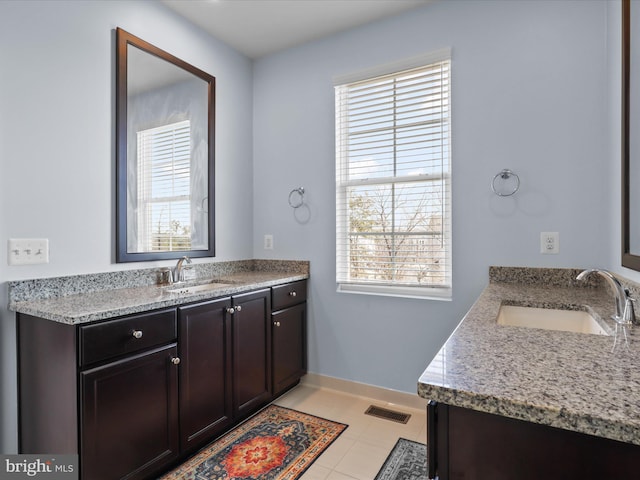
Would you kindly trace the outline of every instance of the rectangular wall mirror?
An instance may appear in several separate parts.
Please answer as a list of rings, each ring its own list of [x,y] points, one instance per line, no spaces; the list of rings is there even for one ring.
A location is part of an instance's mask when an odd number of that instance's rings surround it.
[[[640,5],[630,0],[622,0],[622,143],[622,189],[623,193],[622,204],[622,265],[640,272],[640,137],[631,133],[637,132],[640,125],[640,61]]]
[[[214,162],[215,78],[178,58],[118,28],[116,32],[116,153],[116,262],[142,261],[179,258],[185,255],[192,257],[214,256]]]

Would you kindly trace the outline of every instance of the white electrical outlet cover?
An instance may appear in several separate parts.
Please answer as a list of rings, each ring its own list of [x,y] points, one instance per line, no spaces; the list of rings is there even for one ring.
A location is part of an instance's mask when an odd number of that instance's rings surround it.
[[[265,234],[264,237],[264,249],[267,250],[272,250],[273,248],[273,235],[271,234]]]
[[[541,232],[540,237],[540,250],[542,254],[559,254],[559,232]]]

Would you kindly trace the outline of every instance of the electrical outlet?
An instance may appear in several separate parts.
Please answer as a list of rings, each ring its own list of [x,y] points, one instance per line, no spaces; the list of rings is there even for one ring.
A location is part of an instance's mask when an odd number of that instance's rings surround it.
[[[540,237],[540,248],[542,254],[559,254],[559,232],[541,232]]]
[[[264,249],[267,250],[273,250],[273,235],[269,234],[265,234],[264,237]]]
[[[48,239],[8,239],[8,265],[23,265],[44,264],[49,263],[49,250]]]

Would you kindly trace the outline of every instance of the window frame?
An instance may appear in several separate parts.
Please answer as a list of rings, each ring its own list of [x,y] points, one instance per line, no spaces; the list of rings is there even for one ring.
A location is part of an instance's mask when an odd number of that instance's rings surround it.
[[[452,274],[451,177],[451,49],[444,49],[429,54],[339,77],[334,79],[336,106],[336,280],[337,292],[427,299],[452,300]],[[382,176],[372,175],[372,178],[358,179],[347,179],[345,163],[349,162],[346,143],[345,123],[348,117],[348,108],[342,106],[341,89],[364,85],[378,81],[385,77],[400,77],[413,70],[428,69],[442,62],[446,63],[446,80],[440,86],[446,86],[446,91],[441,95],[446,98],[446,115],[440,116],[440,127],[445,129],[441,136],[445,143],[440,153],[440,165],[445,168],[438,174],[397,175],[396,168],[397,158],[393,159],[394,172],[390,175]],[[442,186],[441,196],[443,216],[441,230],[443,236],[444,266],[443,283],[409,283],[395,280],[375,281],[350,278],[351,258],[349,251],[349,239],[355,232],[348,231],[349,219],[347,193],[348,189],[361,186],[411,184],[417,185],[417,182],[423,182],[427,191],[426,183],[439,182]],[[395,237],[408,237],[411,233],[394,233],[384,232]],[[391,130],[395,132],[401,128],[394,125]],[[394,150],[398,145],[394,137]],[[394,116],[396,106],[394,98]],[[421,235],[428,234],[422,230]]]

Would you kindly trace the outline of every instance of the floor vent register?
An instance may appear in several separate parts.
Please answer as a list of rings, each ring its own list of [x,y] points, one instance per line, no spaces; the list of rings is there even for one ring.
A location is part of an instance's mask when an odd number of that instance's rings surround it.
[[[388,420],[393,421],[399,423],[406,424],[412,415],[405,413],[392,410],[381,407],[370,405],[365,412],[365,414]]]

